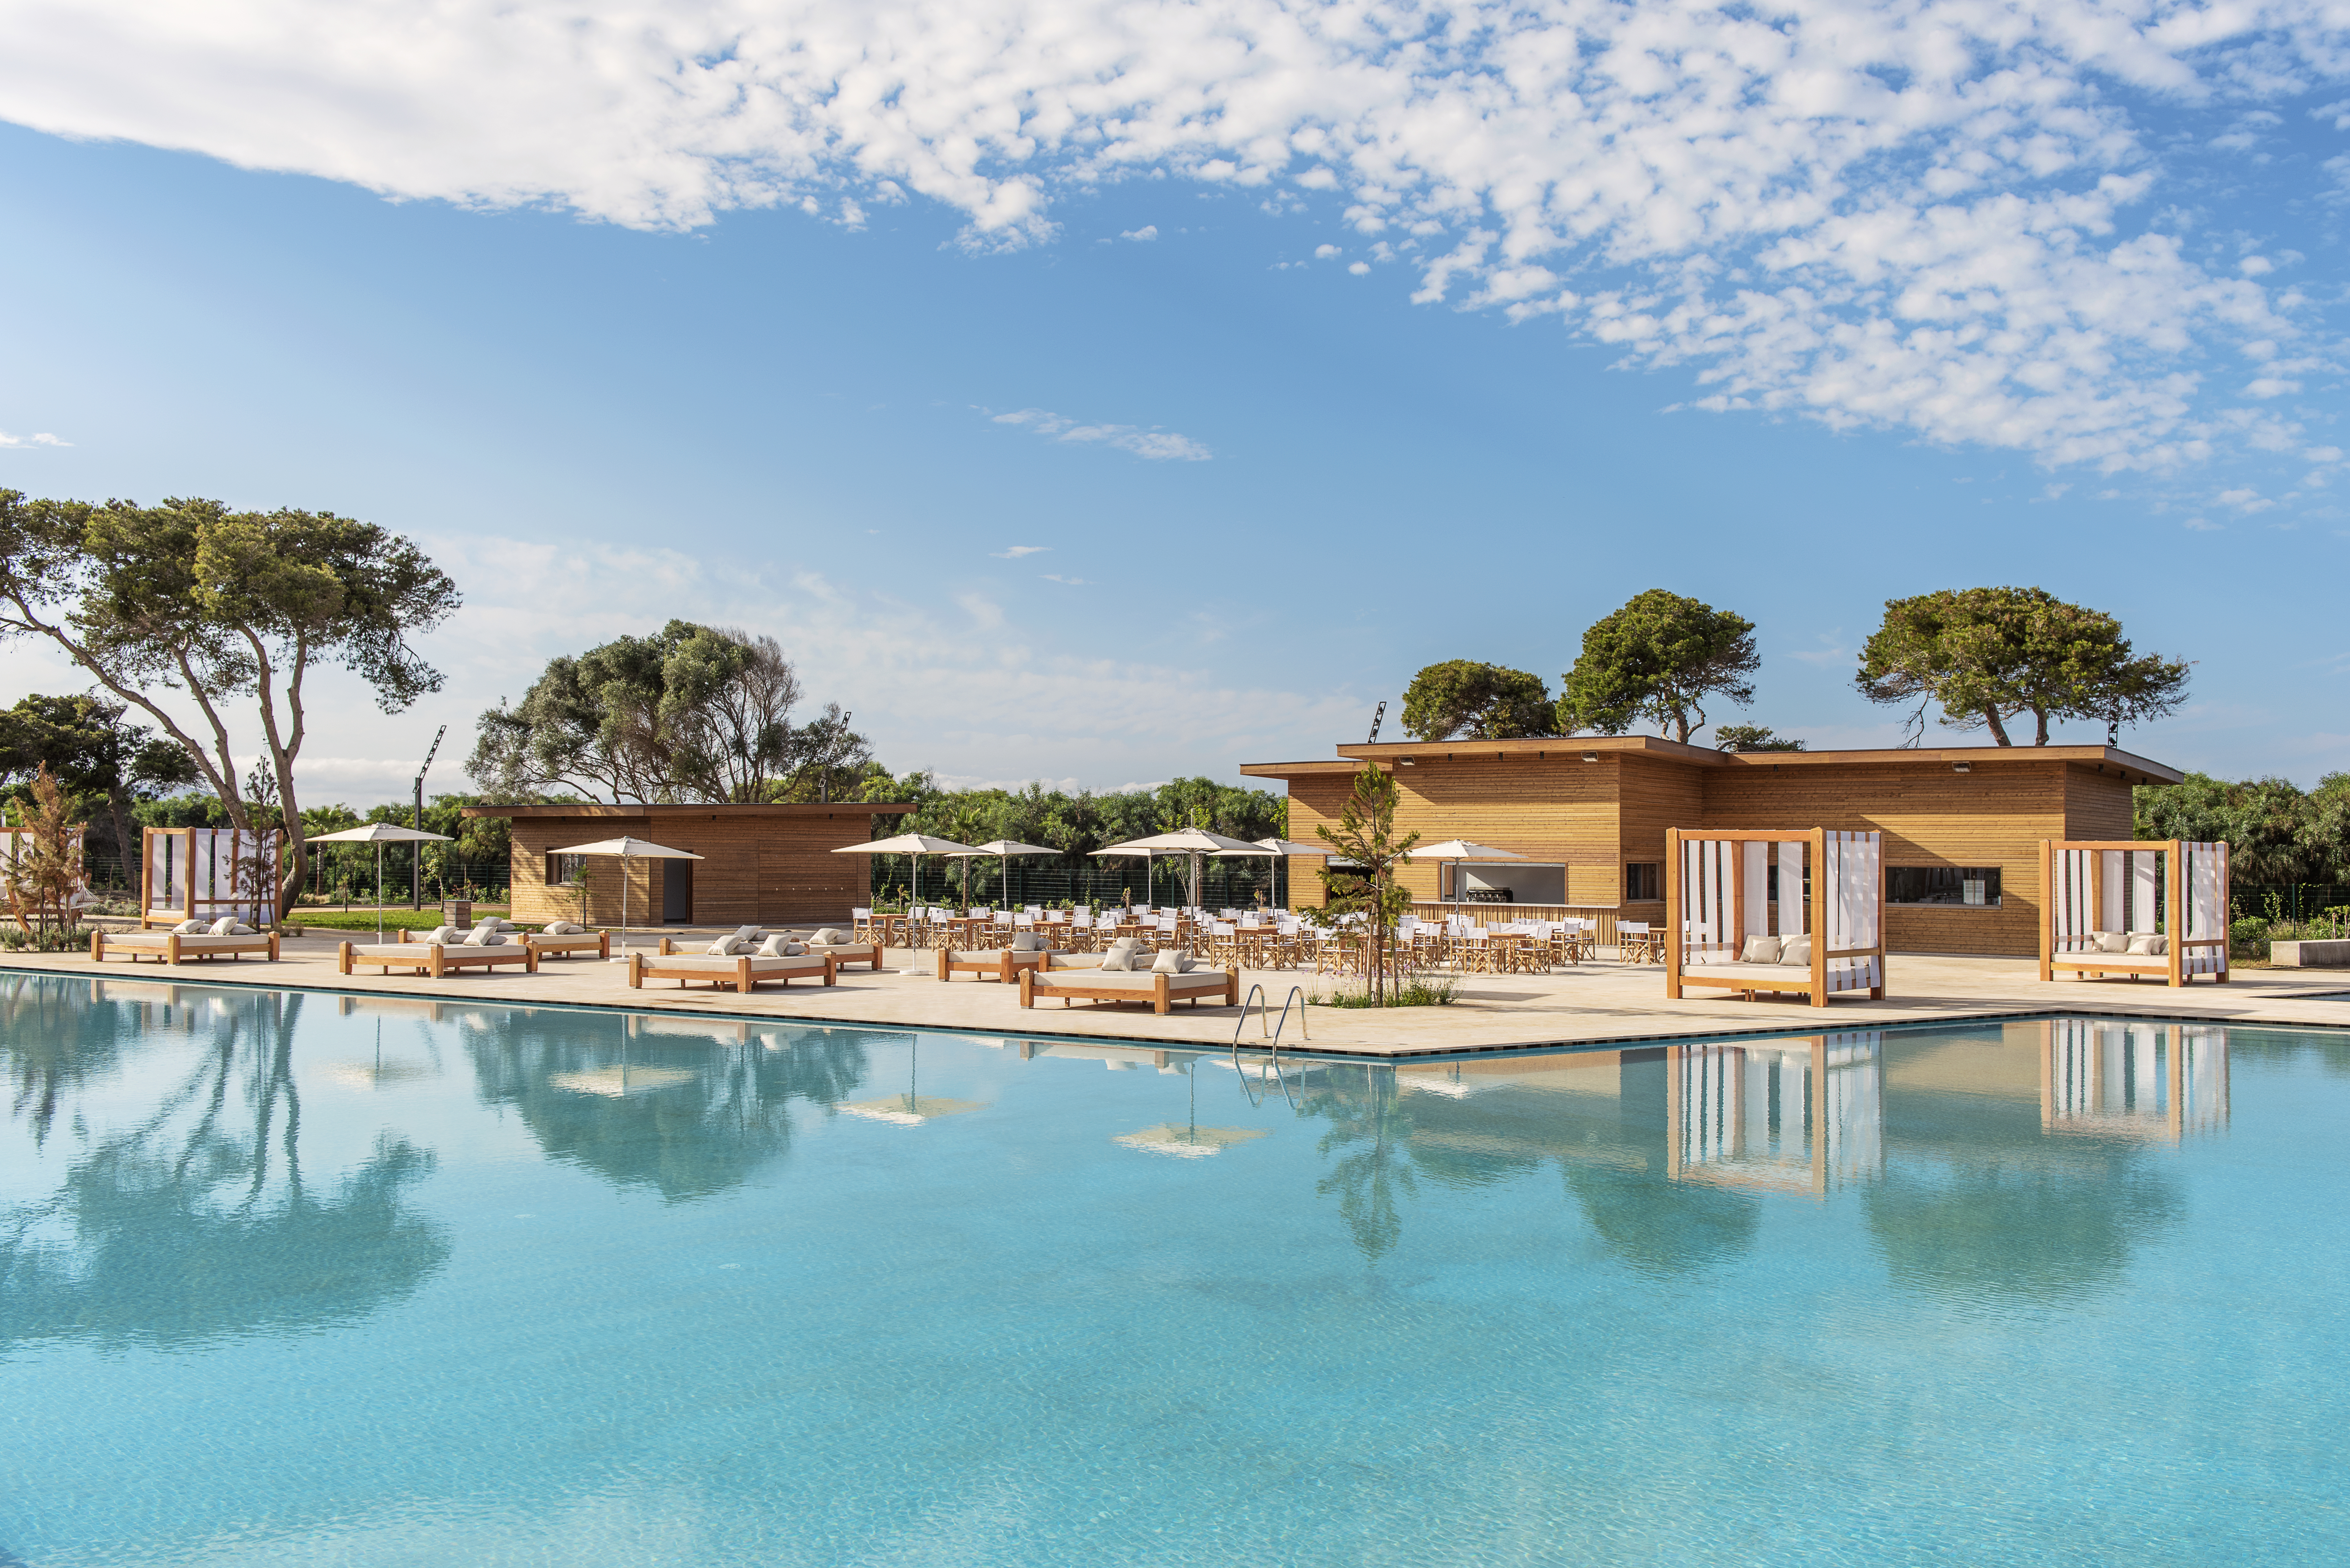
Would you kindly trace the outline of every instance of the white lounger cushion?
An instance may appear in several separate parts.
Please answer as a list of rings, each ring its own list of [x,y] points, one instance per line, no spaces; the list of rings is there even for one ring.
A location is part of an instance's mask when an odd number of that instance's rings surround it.
[[[1134,990],[1146,993],[1153,992],[1161,974],[1149,971],[1114,971],[1097,969],[1036,971],[1034,987],[1040,992],[1063,984],[1074,987],[1099,987]],[[1224,985],[1227,977],[1222,970],[1196,970],[1192,972],[1163,975],[1170,992],[1212,989]]]
[[[717,974],[733,974],[743,957],[691,956],[648,957],[644,960],[647,968],[669,971],[683,970]],[[822,956],[804,955],[781,957],[747,956],[754,973],[819,971],[825,967]]]
[[[1690,981],[1731,980],[1751,981],[1791,988],[1809,986],[1809,965],[1791,966],[1783,963],[1763,964],[1729,962],[1690,966],[1684,972],[1684,978]]]
[[[463,937],[463,945],[474,947],[492,948],[504,945],[507,940],[500,929],[485,923],[477,926]]]
[[[265,933],[247,932],[234,935],[217,936],[206,932],[180,935],[180,947],[184,952],[211,948],[265,946],[268,939]],[[180,933],[157,931],[109,934],[106,939],[107,945],[162,950],[167,947],[169,936]]]

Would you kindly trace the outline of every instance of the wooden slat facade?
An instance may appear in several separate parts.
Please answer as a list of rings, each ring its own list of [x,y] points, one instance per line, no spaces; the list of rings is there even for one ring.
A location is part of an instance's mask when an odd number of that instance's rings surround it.
[[[2036,951],[2041,893],[2036,848],[2043,839],[2128,838],[2135,784],[2178,782],[2176,771],[2111,748],[2066,746],[1789,753],[1725,753],[1640,736],[1496,742],[1341,746],[1342,763],[1250,764],[1243,773],[1288,780],[1291,838],[1315,842],[1316,824],[1334,821],[1351,789],[1352,770],[1368,761],[1391,773],[1399,785],[1399,828],[1430,841],[1460,837],[1514,851],[1536,862],[1567,864],[1567,909],[1600,919],[1603,941],[1617,918],[1661,921],[1665,904],[1626,899],[1626,866],[1664,862],[1669,828],[1881,831],[1888,868],[1999,867],[2002,901],[1996,907],[1887,905],[1886,941],[1890,951],[2029,955]],[[1315,861],[1298,857],[1291,865],[1291,901],[1299,908],[1323,900]],[[1437,898],[1436,867],[1414,865],[1404,880],[1418,899]],[[1479,906],[1482,918],[1504,917],[1509,906]]]
[[[704,857],[692,864],[691,925],[795,926],[847,922],[851,907],[867,903],[868,858],[831,851],[874,836],[878,818],[887,822],[915,809],[908,804],[847,805],[731,806],[467,806],[464,815],[512,818],[511,888],[515,919],[524,922],[581,918],[577,895],[548,884],[549,856],[558,848],[626,835]],[[588,925],[617,925],[622,918],[621,862],[612,857],[591,857],[587,864]],[[626,914],[634,927],[662,925],[663,870],[659,861],[638,861],[629,874]]]

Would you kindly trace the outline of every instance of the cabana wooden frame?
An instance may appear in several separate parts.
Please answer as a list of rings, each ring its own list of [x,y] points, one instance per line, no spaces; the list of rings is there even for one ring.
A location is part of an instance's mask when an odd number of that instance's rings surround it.
[[[140,859],[140,927],[172,926],[192,919],[215,919],[229,915],[259,928],[276,924],[276,894],[280,835],[208,827],[150,828],[143,829]],[[239,868],[244,869],[253,887],[239,892]]]
[[[1884,896],[1885,863],[1881,833],[1830,830],[1673,830],[1667,832],[1666,997],[1679,1001],[1690,985],[1752,995],[1763,992],[1804,993],[1814,1006],[1825,1006],[1830,994],[1864,990],[1871,1001],[1885,996]],[[1807,970],[1735,962],[1749,935],[1812,935],[1812,961]],[[1800,897],[1801,921],[1789,919],[1785,898],[1788,878],[1780,877],[1780,899],[1769,898],[1771,853],[1777,845],[1783,867],[1789,849],[1802,850],[1811,872]],[[1780,932],[1765,929],[1773,907],[1780,909]]]
[[[2199,973],[2223,984],[2229,980],[2229,844],[2175,840],[2041,841],[2039,859],[2041,879],[2040,979],[2052,981],[2060,971],[2074,979],[2158,976],[2179,989]],[[2163,954],[2129,954],[2097,950],[2094,940],[2098,932],[2165,936]]]

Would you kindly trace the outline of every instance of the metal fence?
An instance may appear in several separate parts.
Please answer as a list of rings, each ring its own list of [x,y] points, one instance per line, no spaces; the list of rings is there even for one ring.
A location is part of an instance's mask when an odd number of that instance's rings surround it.
[[[305,894],[331,898],[346,892],[354,902],[371,901],[377,891],[377,862],[371,846],[328,846],[307,856],[311,865],[300,889]],[[469,884],[480,897],[502,900],[510,883],[508,863],[504,857],[468,860],[437,856],[429,847],[422,857],[423,898],[432,902]],[[126,868],[121,856],[85,854],[85,875],[93,891],[120,898],[135,897],[135,864]],[[414,852],[401,846],[390,846],[383,856],[381,892],[388,902],[404,903],[411,897],[414,885]]]
[[[1158,857],[1150,862],[1147,877],[1142,859],[1122,860],[1106,867],[1070,867],[1046,862],[1025,865],[1014,858],[1006,868],[992,858],[970,863],[969,901],[990,906],[1075,903],[1096,905],[1149,901],[1161,904],[1181,900],[1189,867],[1184,857]],[[1261,894],[1268,904],[1283,906],[1288,896],[1287,865],[1281,858],[1205,859],[1202,868],[1200,901],[1208,908],[1252,908]],[[868,897],[877,901],[895,902],[911,888],[916,902],[961,902],[964,897],[963,866],[960,861],[923,857],[917,884],[909,857],[874,856]]]
[[[2269,885],[2231,882],[2230,912],[2232,919],[2262,918],[2275,920],[2299,921],[2317,917],[2330,910],[2350,908],[2350,884],[2305,884]]]

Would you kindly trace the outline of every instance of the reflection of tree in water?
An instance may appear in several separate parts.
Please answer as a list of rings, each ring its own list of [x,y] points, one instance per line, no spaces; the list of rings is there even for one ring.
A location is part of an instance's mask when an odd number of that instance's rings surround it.
[[[437,1225],[400,1212],[401,1190],[432,1168],[432,1156],[395,1137],[380,1137],[370,1159],[322,1192],[305,1182],[300,1161],[301,1100],[291,1072],[302,996],[259,992],[224,997],[177,1019],[144,1019],[139,1029],[150,1035],[174,1028],[211,1037],[197,1064],[141,1121],[95,1146],[49,1200],[16,1209],[0,1225],[0,1342],[58,1335],[91,1335],[101,1341],[175,1344],[226,1334],[310,1325],[357,1316],[411,1292],[444,1262],[450,1246]],[[117,1018],[118,1034],[99,1024],[84,1031],[95,1052],[113,1052],[129,1029]],[[72,1228],[70,1242],[41,1235],[61,1222]]]
[[[1335,1150],[1347,1149],[1316,1185],[1318,1195],[1337,1195],[1340,1213],[1367,1260],[1374,1262],[1396,1247],[1403,1227],[1399,1199],[1417,1193],[1410,1142],[1413,1123],[1399,1096],[1393,1067],[1350,1067],[1326,1069],[1299,1107],[1300,1114],[1320,1116],[1331,1124],[1317,1144],[1317,1152],[1327,1158]]]
[[[2110,1284],[2124,1272],[2135,1247],[2183,1217],[2184,1202],[2168,1175],[2146,1165],[2142,1147],[2083,1138],[2041,1158],[1970,1159],[1941,1171],[1894,1169],[1865,1194],[1868,1223],[1896,1282],[1939,1293],[1989,1293],[2049,1302],[2076,1299],[2082,1289]]]
[[[61,1098],[78,1090],[90,1078],[111,1071],[120,1061],[125,1045],[140,1033],[141,1025],[137,1003],[89,1002],[86,986],[48,976],[17,974],[0,978],[0,1059],[7,1074],[11,1118],[29,1127],[36,1148],[44,1146]]]
[[[1569,1159],[1562,1162],[1565,1181],[1594,1230],[1609,1247],[1636,1269],[1661,1272],[1686,1272],[1742,1251],[1751,1245],[1759,1223],[1758,1203],[1752,1196],[1697,1183],[1670,1181],[1659,1172]]]
[[[759,1037],[738,1043],[723,1023],[706,1039],[666,1033],[630,1040],[624,1017],[532,1011],[508,1015],[494,1028],[463,1030],[484,1101],[514,1106],[547,1155],[579,1166],[620,1187],[650,1187],[672,1202],[703,1197],[738,1186],[760,1166],[788,1152],[793,1134],[788,1103],[796,1098],[829,1109],[850,1094],[866,1075],[868,1033],[774,1028],[757,1033],[766,1040],[792,1042],[785,1050],[768,1049]],[[655,1086],[622,1085],[612,1074],[612,1093],[586,1092],[550,1081],[617,1067],[624,1060],[639,1067],[669,1070]]]

